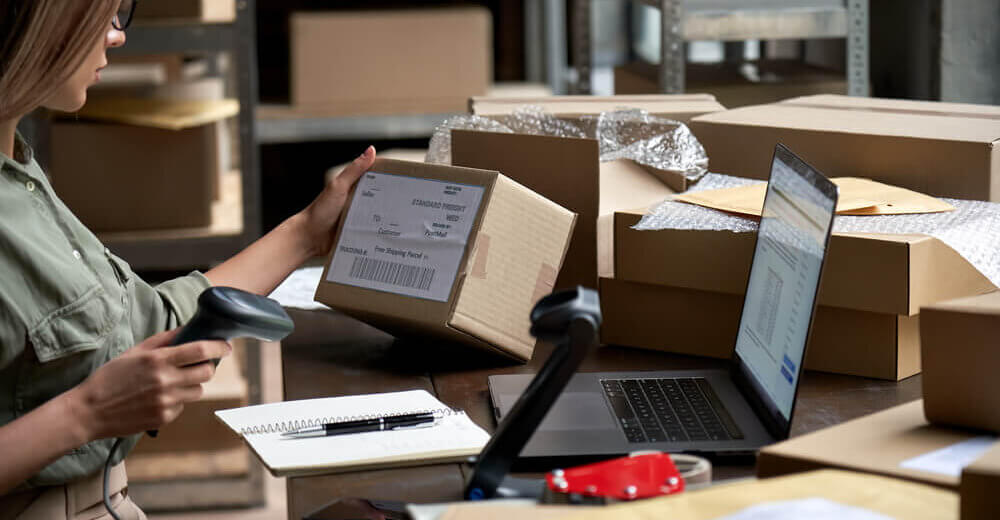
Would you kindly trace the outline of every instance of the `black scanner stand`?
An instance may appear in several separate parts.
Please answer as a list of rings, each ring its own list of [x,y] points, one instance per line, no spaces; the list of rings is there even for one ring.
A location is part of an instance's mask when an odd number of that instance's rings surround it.
[[[474,471],[462,495],[467,500],[480,500],[498,497],[541,498],[544,490],[544,480],[511,478],[508,474],[514,462],[588,353],[597,343],[597,336],[602,319],[598,294],[593,289],[577,288],[552,294],[539,301],[531,312],[531,333],[539,339],[555,345],[553,351],[541,369],[511,409],[477,459]],[[406,504],[398,501],[351,498],[336,499],[304,518],[308,520],[332,520],[366,518],[407,519]]]

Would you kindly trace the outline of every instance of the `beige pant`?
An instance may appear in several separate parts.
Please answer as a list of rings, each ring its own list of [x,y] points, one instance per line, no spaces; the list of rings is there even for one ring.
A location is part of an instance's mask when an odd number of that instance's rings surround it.
[[[43,520],[55,519],[78,520],[110,520],[111,518],[103,503],[103,470],[95,475],[64,485],[30,490],[0,497],[0,520]],[[110,501],[115,511],[122,520],[145,520],[147,516],[132,502],[127,493],[127,478],[123,464],[119,464],[111,469],[109,484]]]

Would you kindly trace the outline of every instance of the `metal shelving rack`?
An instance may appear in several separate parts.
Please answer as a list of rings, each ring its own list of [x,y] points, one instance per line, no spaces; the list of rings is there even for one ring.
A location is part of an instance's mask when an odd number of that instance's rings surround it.
[[[869,61],[868,50],[869,0],[634,0],[660,9],[661,17],[661,64],[659,70],[659,84],[663,93],[682,93],[685,86],[685,63],[684,42],[699,40],[733,41],[752,39],[789,39],[844,38],[847,49],[848,94],[856,96],[868,96]],[[591,17],[591,0],[573,0],[574,11],[572,52],[579,79],[575,89],[579,93],[590,93],[589,77],[592,68]]]

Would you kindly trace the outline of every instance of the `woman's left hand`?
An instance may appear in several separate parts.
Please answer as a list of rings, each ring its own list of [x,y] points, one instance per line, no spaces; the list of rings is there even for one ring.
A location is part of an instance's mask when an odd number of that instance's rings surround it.
[[[371,167],[374,162],[376,154],[374,147],[369,146],[364,152],[332,179],[328,181],[326,186],[317,198],[306,208],[302,212],[306,231],[316,255],[321,256],[327,255],[332,247],[335,229],[350,191],[358,179]]]

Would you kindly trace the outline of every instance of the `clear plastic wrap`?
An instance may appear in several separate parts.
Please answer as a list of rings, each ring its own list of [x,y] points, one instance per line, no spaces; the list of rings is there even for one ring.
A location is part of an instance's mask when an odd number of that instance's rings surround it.
[[[942,199],[955,207],[955,211],[939,213],[872,216],[854,216],[838,215],[834,220],[833,232],[854,232],[896,234],[925,234],[937,238],[952,248],[981,272],[995,285],[1000,286],[1000,203],[952,199]],[[662,203],[641,219],[634,229],[641,230],[672,229],[695,230],[726,230],[734,232],[754,232],[757,228],[757,220],[737,216],[695,205],[670,200]],[[708,173],[691,191],[732,187],[762,182]]]
[[[680,173],[692,181],[698,181],[707,171],[708,159],[703,147],[683,123],[652,116],[644,111],[635,109],[606,112],[596,116],[585,116],[573,122],[560,119],[536,106],[525,106],[498,120],[472,115],[451,117],[435,129],[426,158],[427,162],[451,164],[451,129],[463,129],[560,137],[594,138],[599,141],[600,161],[606,162],[624,158],[655,169]]]

